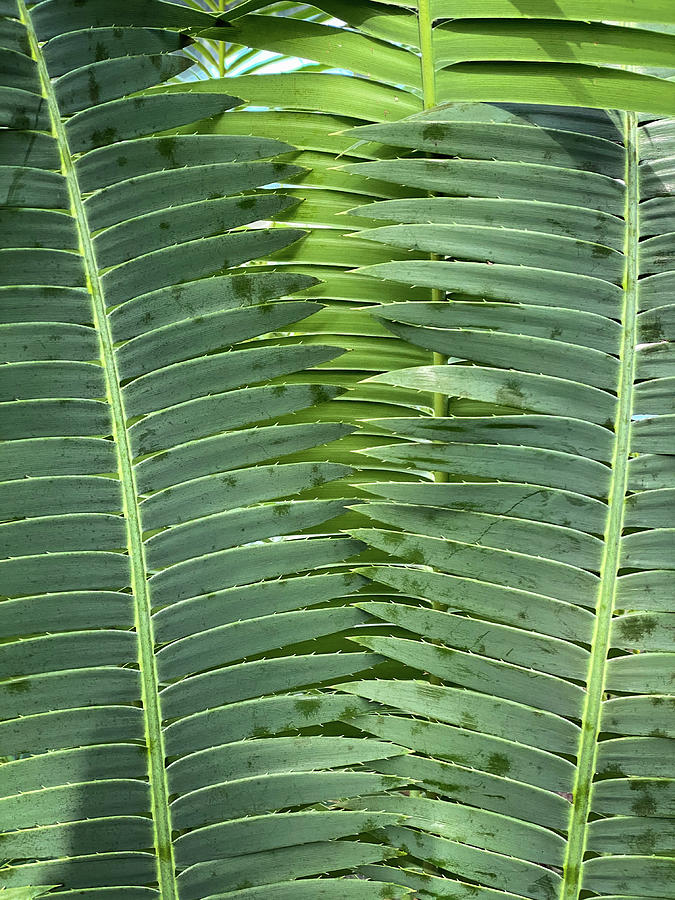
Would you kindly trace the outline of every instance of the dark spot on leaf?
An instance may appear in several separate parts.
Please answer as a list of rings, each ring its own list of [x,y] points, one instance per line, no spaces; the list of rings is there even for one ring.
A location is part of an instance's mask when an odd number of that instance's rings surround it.
[[[443,140],[446,132],[444,125],[437,123],[432,123],[423,128],[422,135],[423,140],[433,142],[437,142]]]
[[[630,848],[640,855],[652,855],[656,847],[658,835],[654,830],[649,829],[629,842]]]
[[[296,700],[294,705],[297,711],[304,717],[309,717],[317,713],[321,706],[321,700],[318,698],[303,698]]]
[[[631,642],[637,642],[654,631],[657,623],[654,617],[647,615],[634,615],[622,620],[619,625],[618,631],[621,638]]]
[[[91,102],[94,106],[100,102],[100,88],[95,73],[90,70],[88,78],[88,91]]]
[[[647,323],[641,327],[640,332],[641,339],[645,342],[657,342],[662,340],[666,337],[660,319],[655,317],[652,321]]]
[[[519,406],[524,402],[525,398],[521,385],[517,378],[508,378],[503,385],[496,393],[496,399],[498,403],[506,406],[511,405]]]
[[[27,130],[31,127],[31,123],[26,111],[25,108],[17,108],[15,111],[10,121],[10,127],[19,130]]]
[[[492,753],[488,758],[486,765],[486,769],[489,773],[500,776],[506,775],[511,770],[511,765],[506,755],[499,753]]]
[[[641,795],[631,805],[631,810],[638,816],[647,816],[654,815],[657,808],[655,800],[651,795],[647,787],[639,782],[631,782],[630,787],[631,791],[638,791]]]
[[[164,158],[170,161],[173,161],[174,151],[175,153],[176,137],[167,137],[158,140],[156,145],[158,153]]]
[[[118,134],[117,129],[111,126],[107,128],[98,130],[92,133],[92,146],[94,147],[106,145],[113,142]]]

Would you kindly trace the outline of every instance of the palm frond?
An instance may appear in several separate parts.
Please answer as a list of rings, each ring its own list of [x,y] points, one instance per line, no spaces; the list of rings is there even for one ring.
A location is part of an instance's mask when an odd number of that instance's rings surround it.
[[[227,40],[227,34],[219,32],[215,38],[197,37],[185,53],[197,65],[178,80],[192,81],[198,79],[233,77],[256,73],[264,73],[269,70],[296,70],[307,67],[316,68],[315,64],[296,58],[290,58],[278,53],[256,49]],[[332,17],[308,4],[286,0],[279,2],[268,2],[264,0],[255,0],[251,3],[235,3],[217,0],[181,0],[185,5],[191,8],[236,20],[251,9],[269,16],[315,21],[327,21]]]
[[[335,802],[402,783],[373,771],[368,762],[401,752],[390,744],[349,737],[344,726],[320,727],[356,715],[363,703],[325,688],[369,669],[378,660],[345,642],[367,619],[347,598],[364,580],[344,570],[344,561],[362,547],[356,540],[332,536],[323,524],[341,512],[345,503],[315,497],[320,486],[347,473],[345,465],[294,461],[293,456],[349,433],[348,426],[317,421],[316,408],[341,392],[339,386],[296,383],[293,376],[342,353],[327,343],[273,348],[254,341],[320,310],[320,304],[291,298],[314,282],[307,276],[263,269],[254,262],[302,236],[298,229],[250,227],[297,202],[291,197],[255,189],[297,175],[298,168],[273,158],[289,146],[274,140],[227,134],[154,135],[230,109],[241,101],[227,94],[139,93],[190,64],[175,53],[212,19],[204,13],[160,2],[129,3],[114,11],[108,2],[49,0],[29,9],[22,1],[1,11],[5,58],[22,79],[3,88],[3,167],[2,334],[0,484],[4,524],[0,525],[2,753],[11,759],[0,766],[0,814],[4,827],[0,885],[21,894],[29,885],[59,885],[63,897],[102,892],[118,897],[297,896],[289,879],[339,873],[388,858],[393,851],[374,841],[340,840],[400,818],[343,810]],[[298,891],[314,896],[375,898],[382,886],[330,877],[306,881]]]
[[[374,373],[412,365],[411,353],[417,354],[417,364],[432,363],[434,354],[385,334],[365,308],[378,299],[354,268],[392,260],[392,250],[365,245],[360,237],[344,240],[351,228],[344,214],[357,205],[423,195],[433,188],[434,175],[402,190],[393,180],[377,178],[377,166],[360,170],[351,164],[381,158],[385,169],[391,156],[436,153],[433,139],[418,148],[387,147],[373,131],[347,135],[349,127],[396,121],[438,103],[463,101],[469,111],[463,127],[466,139],[477,124],[471,121],[474,100],[545,102],[590,107],[648,108],[672,113],[675,109],[675,88],[671,82],[619,69],[618,65],[663,63],[675,48],[672,35],[660,34],[653,44],[643,30],[600,22],[610,14],[610,3],[598,4],[587,15],[579,6],[554,13],[543,23],[525,12],[515,20],[511,3],[486,9],[480,21],[472,7],[396,5],[358,0],[324,0],[319,8],[347,25],[267,17],[254,12],[237,18],[227,33],[242,44],[312,60],[330,71],[242,77],[236,83],[251,110],[237,111],[227,119],[243,132],[289,140],[299,151],[288,159],[308,170],[291,193],[304,202],[280,215],[285,223],[310,230],[305,239],[273,256],[279,265],[314,275],[323,282],[304,295],[330,304],[327,311],[305,321],[295,332],[309,331],[312,340],[322,340],[323,322],[333,322],[341,345],[350,352],[327,367],[344,367],[334,375],[350,392],[332,408],[362,428],[358,435],[329,448],[334,457],[362,469],[362,480],[379,481],[398,469],[403,480],[410,477],[393,461],[366,460],[353,453],[379,440],[368,421],[418,409],[414,395],[366,380]],[[434,300],[433,291],[417,281],[413,291],[392,281],[386,285],[388,301]],[[644,22],[670,22],[674,15],[661,2],[643,4]],[[456,152],[469,157],[484,137],[477,131],[471,145],[459,145]],[[215,79],[198,84],[206,92],[221,92],[228,82]],[[512,160],[519,157],[517,139],[527,132],[513,130]],[[557,128],[574,127],[574,115],[563,125],[561,110],[555,111]],[[401,261],[419,253],[403,247],[396,255]],[[493,107],[493,114],[508,120],[510,113]],[[358,489],[347,487],[347,495],[363,496]],[[510,62],[503,62],[505,46],[511,49]],[[353,526],[354,516],[341,522]],[[452,47],[464,48],[453,57]]]
[[[398,602],[358,604],[394,627],[390,634],[356,638],[356,643],[403,665],[399,679],[368,681],[346,688],[379,704],[358,723],[368,733],[399,743],[415,754],[377,767],[423,785],[422,794],[354,803],[355,808],[406,812],[406,826],[387,829],[391,842],[409,856],[403,880],[421,897],[442,897],[448,891],[494,897],[496,891],[537,899],[634,894],[673,897],[672,818],[673,753],[672,638],[662,630],[671,607],[673,540],[672,482],[647,479],[672,468],[672,334],[666,324],[673,267],[671,186],[663,175],[672,157],[672,120],[645,121],[585,111],[572,131],[569,111],[562,111],[563,130],[552,128],[555,110],[511,109],[508,121],[483,104],[472,115],[448,106],[407,122],[356,129],[356,135],[435,153],[432,158],[358,164],[355,171],[417,187],[431,177],[436,197],[384,202],[356,211],[378,223],[363,236],[390,247],[434,252],[436,259],[386,262],[365,271],[388,282],[429,285],[441,293],[442,302],[385,304],[379,314],[396,335],[450,360],[450,364],[400,370],[375,377],[376,382],[450,397],[450,417],[383,419],[379,425],[399,442],[368,451],[377,459],[446,474],[449,484],[369,485],[376,499],[359,507],[373,525],[354,534],[391,558],[366,572],[375,581],[402,593]],[[552,204],[550,191],[564,182],[567,187]],[[520,162],[510,153],[517,132]]]
[[[0,888],[36,894],[55,884],[63,897],[104,894],[122,898],[389,898],[511,900],[673,900],[672,558],[673,554],[672,255],[675,82],[670,80],[675,12],[664,0],[564,0],[557,3],[329,0],[315,8],[240,3],[227,24],[209,1],[134,0],[112,15],[108,0],[0,0],[2,142],[0,146],[2,339],[0,476],[1,678],[0,815],[7,822]],[[198,56],[205,72],[222,71],[224,40],[236,45],[238,72],[264,52],[308,60],[304,72],[175,83]]]

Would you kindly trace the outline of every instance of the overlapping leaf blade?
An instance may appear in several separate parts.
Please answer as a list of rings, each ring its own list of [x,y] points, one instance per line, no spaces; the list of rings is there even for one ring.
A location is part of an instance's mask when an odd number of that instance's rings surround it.
[[[324,0],[317,8],[345,23],[280,19],[261,14],[263,6],[246,4],[227,33],[235,42],[313,61],[321,71],[239,78],[238,91],[256,109],[234,113],[242,132],[284,138],[292,131],[292,141],[299,150],[291,159],[309,170],[293,194],[304,202],[282,215],[287,223],[311,228],[309,237],[274,256],[281,265],[318,276],[325,283],[305,295],[328,302],[330,310],[307,319],[297,330],[309,332],[304,341],[321,340],[326,321],[349,354],[321,368],[333,370],[330,377],[351,390],[333,409],[356,423],[415,408],[414,394],[363,380],[373,373],[432,361],[433,355],[408,343],[387,337],[361,307],[372,303],[373,291],[348,269],[393,258],[391,250],[367,249],[359,238],[343,241],[348,229],[342,214],[354,205],[405,197],[396,183],[377,178],[377,166],[345,177],[335,164],[410,154],[401,147],[386,148],[375,134],[355,140],[339,132],[364,122],[393,122],[435,103],[464,101],[470,111],[475,100],[518,101],[650,109],[672,113],[675,96],[670,82],[618,69],[623,64],[665,63],[674,46],[672,36],[661,33],[653,43],[645,31],[620,25],[621,17],[609,11],[609,4],[599,3],[588,11],[575,3],[545,11],[506,2],[486,7],[481,17],[473,6],[378,3],[367,0]],[[379,440],[367,426],[361,434],[330,446],[333,458],[359,464],[353,452]],[[362,481],[406,476],[395,463],[361,459]],[[672,12],[656,1],[625,18],[631,22],[671,22]],[[417,281],[414,294],[391,281],[386,286],[388,300],[431,299],[431,290]],[[434,166],[413,188],[416,197],[433,188],[442,173]],[[198,89],[216,93],[228,87],[225,79],[200,82]],[[522,132],[513,129],[512,160],[520,160]],[[562,170],[563,185],[550,185],[551,202],[570,187]],[[507,121],[523,121],[509,111],[493,108],[493,114]],[[517,178],[518,166],[506,167],[501,180]],[[477,131],[470,112],[464,134]],[[597,192],[609,189],[600,178],[592,184]],[[338,520],[345,528],[355,525],[354,516]],[[553,127],[567,128],[560,110]],[[485,135],[474,135],[474,146],[481,146]],[[362,497],[360,490],[348,487],[346,492]]]

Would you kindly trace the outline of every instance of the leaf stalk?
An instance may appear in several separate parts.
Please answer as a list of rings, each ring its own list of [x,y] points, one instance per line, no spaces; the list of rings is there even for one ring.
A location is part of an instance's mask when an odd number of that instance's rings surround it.
[[[580,742],[560,900],[577,900],[583,887],[583,862],[587,844],[589,815],[591,811],[593,777],[595,773],[611,629],[619,568],[631,439],[637,336],[639,255],[639,150],[637,113],[627,112],[624,118],[624,141],[626,150],[624,219],[625,223],[622,325],[623,333],[620,355],[621,366],[619,377],[612,474],[600,575],[601,579],[587,683],[587,692],[582,718]]]
[[[430,0],[418,0],[418,28],[420,48],[420,56],[423,96],[423,105],[425,110],[433,108],[436,104],[435,70],[433,44],[433,24],[430,6]],[[433,417],[446,417],[448,412],[448,398],[445,394],[438,392],[433,392]],[[447,299],[444,292],[434,288],[431,292],[432,302],[441,302]],[[433,365],[446,365],[448,359],[444,354],[433,352]],[[434,481],[441,483],[448,480],[447,473],[442,471],[434,471]],[[430,254],[430,259],[435,261],[441,258],[436,254]]]

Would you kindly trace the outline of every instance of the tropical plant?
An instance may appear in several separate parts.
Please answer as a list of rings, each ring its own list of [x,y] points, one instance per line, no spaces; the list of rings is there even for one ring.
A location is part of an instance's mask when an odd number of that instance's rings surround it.
[[[295,454],[341,436],[345,426],[315,422],[315,409],[338,392],[335,387],[286,383],[291,374],[334,357],[340,348],[250,345],[255,336],[290,326],[319,307],[289,298],[312,279],[246,267],[246,263],[298,239],[294,229],[241,229],[284,209],[293,199],[254,188],[295,174],[297,168],[269,159],[288,146],[265,138],[198,135],[145,137],[239,104],[231,95],[137,94],[191,64],[177,50],[211,18],[182,8],[145,0],[112,12],[108,1],[49,0],[29,10],[23,2],[3,8],[4,115],[2,189],[4,206],[1,297],[3,306],[2,431],[2,614],[0,747],[9,761],[0,767],[3,855],[13,863],[0,870],[2,886],[63,885],[62,896],[200,897],[242,887],[237,896],[287,896],[315,890],[311,878],[299,889],[285,884],[292,875],[339,872],[392,855],[381,843],[336,840],[371,828],[383,817],[342,809],[320,813],[315,806],[403,783],[361,765],[401,751],[386,743],[312,733],[319,724],[355,715],[365,706],[347,695],[312,690],[369,669],[375,657],[345,643],[366,615],[343,600],[363,579],[339,568],[361,546],[351,538],[325,536],[324,522],[340,512],[345,502],[315,499],[316,488],[346,471],[342,465],[294,460]],[[314,895],[366,898],[380,896],[377,884],[325,879]]]
[[[665,31],[603,23],[611,19],[675,25],[675,10],[664,0],[421,2],[419,8],[344,0],[320,5],[345,28],[248,14],[226,30],[232,43],[300,56],[357,76],[311,72],[176,84],[128,97],[178,73],[178,47],[220,38],[226,29],[197,11],[141,0],[111,22],[109,3],[48,0],[32,9],[5,5],[8,215],[2,302],[7,311],[3,466],[5,585],[1,741],[10,760],[0,770],[7,885],[61,885],[63,897],[391,898],[508,900],[675,899],[672,553],[673,549],[673,158],[675,83],[624,68],[640,66],[661,75],[672,66],[675,39]],[[255,109],[234,109],[230,86]],[[99,62],[98,37],[117,49]]]
[[[289,24],[282,33],[260,22],[243,27],[257,43],[327,61],[338,56],[359,75],[407,87],[430,107],[440,100],[556,101],[582,109],[453,104],[396,125],[371,125],[348,133],[351,153],[381,141],[418,157],[344,165],[368,202],[356,215],[392,224],[359,235],[387,246],[383,263],[358,270],[406,287],[402,302],[383,305],[376,313],[401,339],[431,353],[437,366],[389,371],[368,384],[423,392],[417,402],[436,414],[367,422],[403,442],[371,448],[368,455],[392,467],[453,484],[377,484],[360,510],[381,526],[354,532],[375,549],[391,554],[391,563],[362,571],[401,598],[361,606],[397,629],[390,635],[357,640],[402,665],[396,680],[368,682],[350,689],[380,704],[358,724],[367,732],[416,752],[379,768],[422,785],[424,793],[360,802],[357,807],[408,813],[407,827],[386,829],[391,842],[409,855],[403,869],[367,867],[367,875],[406,883],[421,897],[495,896],[494,890],[535,898],[578,898],[581,893],[673,897],[672,823],[672,766],[660,762],[672,752],[672,638],[648,636],[668,622],[672,545],[672,457],[668,457],[672,383],[661,317],[669,301],[671,259],[663,250],[672,236],[671,121],[638,123],[637,114],[609,115],[588,107],[647,108],[646,90],[672,90],[634,73],[596,70],[592,89],[586,64],[608,62],[607,47],[621,65],[672,66],[674,44],[667,38],[659,62],[649,33],[615,26],[544,22],[451,22],[430,30],[429,19],[443,11],[418,10],[422,78],[404,57],[405,46],[414,42],[414,15],[385,16],[376,4],[341,4],[338,15],[366,33],[324,37],[318,27]],[[621,18],[615,5],[584,5],[583,18]],[[457,63],[459,46],[466,60],[525,59],[527,66]],[[311,98],[328,105],[337,92],[324,76]],[[350,80],[337,103],[366,94],[359,79]],[[382,201],[381,182],[407,190],[407,198]],[[672,21],[672,12],[644,3],[641,15]],[[430,302],[409,302],[411,287],[431,289]],[[304,264],[306,244],[283,254]],[[515,15],[511,4],[496,4],[494,14]],[[432,256],[401,260],[401,250]],[[640,81],[646,92],[628,99]],[[336,240],[334,262],[345,259]],[[559,67],[552,82],[550,59]]]
[[[235,77],[245,74],[261,73],[289,69],[296,70],[310,66],[315,69],[320,67],[297,58],[288,58],[282,54],[258,50],[225,40],[221,36],[216,39],[198,38],[183,52],[195,61],[195,67],[178,78],[192,81],[196,78]],[[263,4],[267,15],[295,18],[310,21],[326,21],[331,17],[307,4],[285,0],[271,4]],[[185,5],[200,11],[205,11],[221,16],[226,15],[231,20],[243,15],[251,7],[256,8],[260,5],[255,1],[243,3],[229,3],[224,0],[182,0]]]
[[[452,398],[452,416],[387,419],[380,426],[407,442],[370,450],[376,458],[422,470],[436,470],[451,483],[370,486],[377,499],[360,507],[375,526],[354,534],[393,558],[365,573],[403,595],[398,602],[358,604],[398,629],[390,636],[358,637],[356,642],[417,672],[346,688],[385,705],[357,723],[366,731],[416,752],[377,768],[409,778],[435,794],[359,801],[356,807],[407,813],[406,827],[386,829],[393,843],[409,853],[412,865],[401,879],[424,897],[454,896],[464,882],[540,900],[622,895],[672,897],[675,880],[672,833],[674,728],[672,602],[675,517],[673,510],[673,366],[668,319],[674,273],[672,175],[672,120],[638,123],[634,113],[620,119],[586,111],[574,130],[538,126],[535,113],[500,124],[486,105],[474,112],[470,132],[482,161],[408,160],[355,167],[415,187],[433,180],[436,197],[371,204],[367,215],[392,223],[368,231],[370,240],[442,255],[435,260],[383,263],[369,270],[378,277],[459,295],[451,302],[389,304],[378,312],[402,338],[455,363],[386,372],[374,381]],[[451,155],[464,134],[461,119],[451,106],[422,120],[357,129],[357,134]],[[473,180],[469,198],[446,197],[443,185],[463,176]],[[521,162],[512,163],[511,134]]]
[[[394,121],[451,101],[467,104],[465,130],[469,134],[474,101],[515,101],[672,112],[675,87],[672,82],[622,70],[617,66],[663,66],[673,62],[673,36],[602,23],[603,19],[637,18],[635,3],[589,3],[522,4],[508,0],[479,4],[381,3],[368,0],[323,0],[318,6],[347,26],[288,20],[277,21],[258,12],[235,20],[228,34],[242,44],[303,57],[353,74],[305,72],[241,77],[237,88],[255,109],[236,111],[226,119],[228,129],[290,140],[299,150],[287,159],[308,170],[289,193],[304,202],[279,217],[288,224],[310,229],[308,237],[273,256],[279,265],[319,277],[322,283],[307,295],[325,302],[329,308],[305,320],[297,330],[307,333],[305,340],[323,340],[327,332],[350,353],[333,364],[333,379],[350,388],[349,399],[339,402],[340,416],[359,425],[359,433],[343,439],[332,449],[337,458],[359,468],[357,482],[391,477],[396,467],[354,454],[382,440],[363,422],[419,408],[420,397],[402,387],[390,392],[385,385],[365,380],[374,373],[431,361],[431,357],[406,341],[399,341],[363,308],[380,301],[432,300],[431,289],[371,282],[353,269],[411,256],[411,251],[380,247],[350,233],[368,223],[344,214],[370,202],[424,195],[434,187],[402,185],[348,168],[346,164],[400,156],[402,151],[372,139],[351,137],[349,129],[361,124]],[[640,4],[641,21],[675,23],[672,5],[659,0]],[[210,92],[222,91],[227,83],[214,79],[199,83],[195,89]],[[470,156],[476,147],[459,141],[452,153]],[[216,132],[223,126],[214,117],[207,129]],[[560,108],[553,124],[565,127]],[[410,478],[405,471],[393,477]]]

